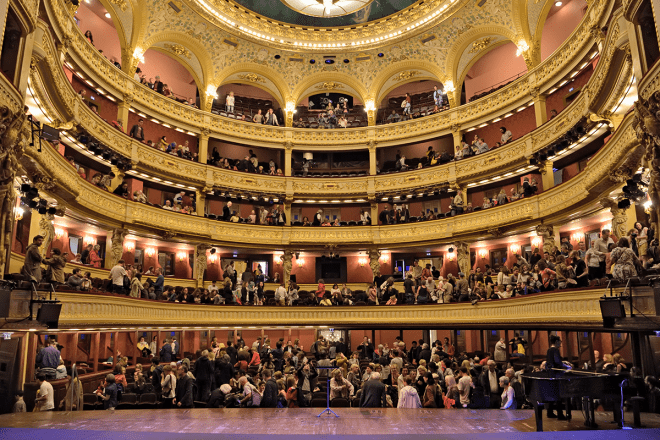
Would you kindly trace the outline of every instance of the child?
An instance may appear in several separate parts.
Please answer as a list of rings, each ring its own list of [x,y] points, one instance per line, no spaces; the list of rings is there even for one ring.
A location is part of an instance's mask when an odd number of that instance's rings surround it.
[[[23,399],[23,392],[24,391],[20,390],[16,392],[15,396],[15,400],[16,400],[12,410],[13,413],[17,413],[26,412],[26,405]]]

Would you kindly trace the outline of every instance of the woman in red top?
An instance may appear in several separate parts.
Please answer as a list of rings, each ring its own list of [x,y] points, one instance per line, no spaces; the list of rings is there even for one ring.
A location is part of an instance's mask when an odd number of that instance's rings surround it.
[[[316,292],[315,293],[317,297],[317,302],[320,302],[321,299],[323,299],[325,292],[325,286],[324,281],[323,279],[319,279],[318,284],[318,288]]]
[[[98,253],[100,249],[100,245],[95,245],[89,254],[89,264],[96,268],[100,268],[102,259],[99,257]]]
[[[557,279],[556,278],[556,272],[549,269],[544,261],[540,261],[536,264],[539,270],[539,274],[541,278],[542,285],[540,289],[542,291],[551,291],[555,289],[555,285],[553,280]]]

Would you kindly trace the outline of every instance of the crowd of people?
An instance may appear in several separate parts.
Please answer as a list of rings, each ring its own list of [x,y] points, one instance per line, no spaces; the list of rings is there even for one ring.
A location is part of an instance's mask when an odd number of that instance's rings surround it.
[[[616,373],[630,376],[626,393],[646,397],[647,411],[656,412],[660,382],[653,376],[642,377],[640,368],[629,367],[619,353],[601,356],[598,351],[593,351],[593,359],[583,365],[572,365],[560,356],[561,338],[552,335],[545,360],[536,366],[525,354],[526,340],[518,335],[507,344],[502,337],[491,352],[458,352],[448,337],[429,344],[421,339],[408,345],[398,336],[390,345],[386,342],[376,345],[366,336],[352,353],[342,338],[330,341],[321,336],[305,351],[298,339],[292,341],[281,338],[273,344],[267,336],[257,338],[250,346],[243,340],[220,342],[214,337],[204,349],[183,357],[176,337],[168,338],[159,344],[157,335],[148,343],[143,336],[136,345],[143,359],[150,359],[150,364],[136,364],[132,369],[126,357],[119,356],[113,370],[94,393],[104,409],[115,410],[125,394],[151,394],[157,396],[159,408],[282,408],[325,407],[327,392],[332,406],[410,408],[478,409],[495,408],[506,410],[533,408],[527,399],[523,375],[553,369],[583,368],[587,371],[607,374]],[[55,411],[53,386],[47,381],[57,379],[57,369],[62,368],[66,374],[56,340],[52,337],[37,355],[39,393],[35,403],[38,411]],[[74,381],[75,390],[60,402],[58,408],[71,411],[83,401],[82,386]],[[561,402],[548,405],[547,417],[565,418]],[[26,411],[20,391],[16,396],[15,412]],[[597,403],[607,405],[606,400]]]

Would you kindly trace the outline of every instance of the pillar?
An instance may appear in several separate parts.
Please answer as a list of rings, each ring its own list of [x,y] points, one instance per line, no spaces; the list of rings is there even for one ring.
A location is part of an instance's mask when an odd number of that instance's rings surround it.
[[[210,130],[207,128],[202,128],[202,132],[198,136],[198,162],[205,165],[208,163],[208,149],[209,149],[208,145]]]
[[[539,165],[539,170],[542,176],[543,191],[545,192],[554,186],[554,181],[553,162],[548,160],[544,162]]]
[[[456,149],[456,146],[460,146],[462,142],[462,138],[464,133],[464,131],[460,129],[460,124],[455,122],[452,126],[452,131],[454,146],[454,153]]]
[[[533,100],[534,105],[536,120],[536,126],[539,127],[544,124],[548,120],[547,113],[547,108],[546,104],[547,96],[546,94],[539,93],[537,88],[531,93]]]
[[[371,201],[370,205],[371,211],[371,225],[373,226],[377,226],[378,224],[378,202],[376,201]]]
[[[205,187],[200,190],[196,190],[196,214],[201,217],[205,216],[206,210],[206,196],[210,189],[211,188]]]
[[[375,176],[377,173],[377,156],[376,143],[373,139],[368,142],[369,154],[369,175]]]
[[[291,226],[291,209],[292,199],[290,198],[286,198],[283,204],[284,210],[284,211],[286,218],[285,225],[287,226]]]
[[[133,101],[133,97],[128,94],[123,94],[123,100],[118,103],[118,109],[117,122],[121,121],[123,127],[125,132],[128,123],[129,111],[131,104]]]
[[[292,159],[292,150],[293,144],[290,140],[285,142],[284,158],[284,177],[292,177],[292,169],[291,165]],[[289,213],[287,213],[287,225],[289,225]],[[289,205],[289,212],[290,210],[290,203]]]

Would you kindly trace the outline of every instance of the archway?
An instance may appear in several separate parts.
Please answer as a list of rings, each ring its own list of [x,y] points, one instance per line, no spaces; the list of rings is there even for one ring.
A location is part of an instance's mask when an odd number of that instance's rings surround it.
[[[198,87],[201,81],[197,73],[187,63],[183,63],[179,58],[167,52],[160,47],[153,46],[144,53],[144,63],[140,63],[138,67],[141,71],[140,75],[144,75],[147,80],[152,83],[157,76],[172,92],[174,98],[179,101],[188,101],[192,98],[196,102]]]
[[[547,16],[541,18],[543,25],[541,29],[537,30],[537,34],[540,33],[540,37],[537,35],[536,40],[540,42],[540,48],[541,62],[547,58],[562,45],[580,23],[586,10],[587,4],[585,0],[564,0],[560,6],[551,1],[551,7],[545,12]]]
[[[124,36],[119,30],[121,26],[112,9],[108,9],[98,0],[91,0],[88,2],[80,2],[80,6],[76,12],[75,19],[80,29],[84,33],[90,31],[92,35],[92,42],[97,49],[109,60],[114,63],[121,64],[122,56],[122,50],[126,44]]]
[[[469,102],[480,97],[484,96],[518,78],[527,72],[527,66],[523,57],[515,55],[518,49],[513,42],[507,41],[497,46],[480,57],[475,59],[465,74],[463,83],[465,95],[465,101]]]
[[[253,118],[261,109],[261,114],[265,115],[269,109],[273,109],[278,116],[279,123],[283,126],[283,118],[281,98],[264,84],[259,83],[259,85],[252,83],[249,78],[256,79],[248,74],[238,74],[238,78],[242,76],[245,79],[240,81],[230,79],[217,88],[217,94],[218,98],[213,101],[212,112],[217,113],[223,116],[240,119],[244,115],[246,120],[253,120]],[[234,109],[233,113],[226,110],[226,102],[227,96],[233,92],[234,100]]]

